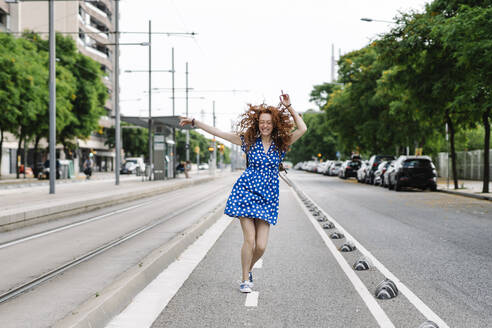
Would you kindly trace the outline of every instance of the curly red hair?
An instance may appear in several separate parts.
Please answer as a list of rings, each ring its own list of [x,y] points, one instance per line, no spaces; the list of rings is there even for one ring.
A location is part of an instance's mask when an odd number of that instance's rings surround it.
[[[272,118],[272,123],[273,127],[271,136],[277,148],[283,151],[287,151],[289,147],[288,141],[289,142],[294,124],[290,117],[290,114],[287,109],[273,106],[269,106],[265,104],[255,105],[248,104],[248,110],[241,115],[241,119],[237,126],[237,132],[245,137],[246,151],[248,151],[250,146],[255,143],[260,134],[259,125],[259,119],[261,114],[266,113],[270,114]]]

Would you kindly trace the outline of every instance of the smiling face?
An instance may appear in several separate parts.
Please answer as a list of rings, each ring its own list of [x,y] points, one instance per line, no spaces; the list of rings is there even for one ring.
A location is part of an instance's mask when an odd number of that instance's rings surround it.
[[[268,113],[261,113],[259,119],[259,128],[261,136],[270,136],[272,132],[273,128],[272,115]]]

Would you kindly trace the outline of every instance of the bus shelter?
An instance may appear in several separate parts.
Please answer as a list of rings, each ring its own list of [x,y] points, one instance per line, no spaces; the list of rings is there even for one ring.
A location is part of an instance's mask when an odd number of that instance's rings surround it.
[[[176,173],[177,160],[176,155],[176,146],[173,137],[173,129],[180,129],[184,130],[191,129],[191,126],[180,127],[179,124],[180,119],[179,116],[154,116],[152,119],[152,150],[153,154],[152,159],[152,163],[150,175],[155,180],[162,180],[175,177]],[[121,116],[121,120],[132,125],[144,128],[148,128],[148,117],[130,116]]]

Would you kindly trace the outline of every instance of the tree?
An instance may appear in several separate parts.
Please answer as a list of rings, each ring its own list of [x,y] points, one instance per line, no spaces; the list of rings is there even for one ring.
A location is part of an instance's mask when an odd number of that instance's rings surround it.
[[[75,97],[76,87],[76,80],[70,69],[60,63],[56,65],[56,137],[57,141],[63,141],[61,137],[63,129],[68,125],[75,121],[76,119],[72,112],[73,105],[71,100]],[[24,136],[26,142],[28,137],[30,139],[34,139],[34,164],[36,165],[38,153],[37,151],[39,142],[41,138],[49,139],[49,84],[48,82],[49,74],[45,74],[40,82],[44,83],[42,87],[43,97],[39,100],[43,102],[43,110],[37,113],[34,121],[29,121],[30,125],[28,129],[29,133]],[[37,56],[29,55],[30,60],[37,62],[48,73],[49,62],[48,41],[43,39],[37,34],[33,32],[24,32],[22,38],[17,39],[17,42],[34,47]],[[58,41],[62,36],[57,36]],[[60,50],[56,53],[64,52]]]
[[[303,119],[308,128],[307,132],[297,141],[292,145],[286,156],[286,159],[295,163],[302,161],[309,160],[321,153],[324,159],[334,158],[337,150],[335,136],[329,132],[326,113],[322,112],[309,111],[303,114]]]
[[[1,176],[2,150],[4,135],[4,131],[14,132],[14,128],[20,114],[19,108],[20,98],[20,91],[16,86],[16,79],[11,78],[20,75],[19,69],[22,69],[16,63],[16,54],[19,50],[15,40],[11,35],[2,33],[0,36],[0,174]]]
[[[442,40],[433,33],[436,24],[440,24],[444,14],[430,10],[431,6],[427,6],[424,13],[411,12],[402,14],[396,21],[396,27],[386,34],[375,44],[381,54],[381,59],[389,65],[397,67],[394,77],[394,81],[407,91],[419,112],[417,117],[421,120],[428,120],[435,126],[443,126],[447,124],[450,134],[450,142],[453,177],[455,188],[458,188],[456,164],[456,155],[454,141],[456,132],[461,129],[474,126],[475,122],[469,115],[470,108],[453,106],[453,101],[457,95],[456,84],[464,73],[457,69],[455,60],[451,51],[443,45]]]
[[[78,52],[75,42],[71,37],[58,34],[56,36],[57,70],[57,119],[63,120],[60,127],[57,120],[57,140],[64,145],[65,149],[75,149],[75,138],[85,139],[89,137],[94,131],[99,130],[99,121],[100,117],[107,114],[104,108],[105,103],[108,96],[107,89],[102,81],[103,74],[100,68],[100,64],[88,57]],[[48,41],[42,39],[36,34],[32,32],[27,32],[23,36],[35,44],[39,52],[45,54],[46,61],[48,58]],[[70,115],[58,115],[58,107],[62,110],[68,108],[70,109]],[[41,130],[40,133],[44,137],[48,130]],[[60,72],[57,67],[61,67]]]
[[[490,161],[489,155],[490,143],[490,125],[492,102],[492,12],[491,1],[473,1],[474,7],[464,5],[457,8],[456,4],[452,8],[445,7],[450,18],[441,18],[441,22],[434,27],[433,34],[441,39],[445,49],[452,53],[456,64],[456,68],[463,73],[455,86],[457,92],[452,105],[459,108],[470,108],[469,112],[473,119],[481,122],[485,132],[483,145],[484,155],[483,180],[482,192],[487,193],[490,179],[489,165]],[[438,7],[440,1],[436,1],[433,7]],[[487,8],[480,7],[485,3],[489,4]]]
[[[133,157],[143,156],[148,159],[148,129],[139,127],[133,126],[125,122],[121,122],[122,140],[122,147],[127,155]],[[105,135],[106,139],[105,144],[111,148],[115,148],[115,131],[114,127],[110,127],[112,128],[105,129]]]

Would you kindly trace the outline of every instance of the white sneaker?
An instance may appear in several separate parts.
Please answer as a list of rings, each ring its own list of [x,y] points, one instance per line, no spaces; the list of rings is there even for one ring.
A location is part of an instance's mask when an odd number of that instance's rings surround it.
[[[250,288],[253,288],[254,285],[253,280],[252,272],[249,272],[249,284]]]
[[[250,282],[246,280],[240,284],[240,291],[243,293],[251,293],[252,291],[251,287],[250,286]]]

